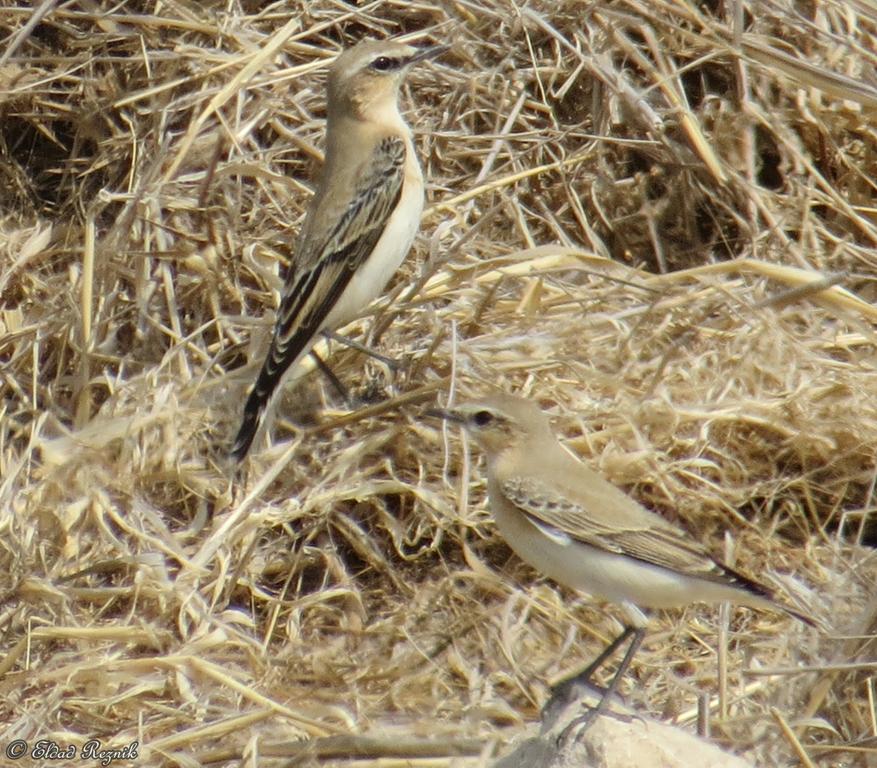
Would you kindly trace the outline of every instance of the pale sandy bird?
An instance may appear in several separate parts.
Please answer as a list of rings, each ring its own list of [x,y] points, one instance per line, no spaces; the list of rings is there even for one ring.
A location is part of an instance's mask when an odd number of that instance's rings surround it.
[[[622,605],[628,618],[624,631],[591,666],[572,677],[583,682],[630,637],[632,642],[596,711],[600,711],[615,690],[642,641],[647,620],[638,606],[660,608],[683,606],[693,602],[731,602],[752,607],[783,611],[813,626],[813,619],[776,601],[772,589],[713,558],[705,546],[643,506],[572,456],[558,441],[544,413],[534,402],[502,393],[445,410],[434,410],[429,413],[460,424],[487,454],[488,501],[498,529],[514,551],[529,564],[561,584]]]
[[[286,371],[310,350],[318,334],[339,328],[355,318],[381,292],[407,255],[419,226],[424,200],[424,184],[409,128],[398,110],[399,86],[412,65],[443,53],[447,45],[419,49],[402,43],[365,41],[344,52],[334,63],[328,77],[326,150],[323,172],[309,207],[284,284],[272,341],[260,373],[245,403],[242,423],[230,454],[239,461],[246,455],[259,428],[265,410]]]

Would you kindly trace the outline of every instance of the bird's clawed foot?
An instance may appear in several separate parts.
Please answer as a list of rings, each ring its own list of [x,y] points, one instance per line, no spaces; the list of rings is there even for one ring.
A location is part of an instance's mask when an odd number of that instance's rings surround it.
[[[568,744],[579,740],[595,721],[600,713],[601,708],[600,705],[590,708],[581,715],[574,718],[565,726],[557,737],[556,741],[558,748],[562,748]]]
[[[570,676],[554,687],[551,697],[543,709],[543,732],[550,729],[555,721],[570,704],[581,700],[588,688],[599,692],[599,699],[596,706],[591,707],[581,715],[573,718],[562,730],[557,739],[558,748],[572,741],[580,739],[585,732],[607,708],[641,643],[644,636],[644,629],[626,626],[623,632],[610,643],[599,656],[584,669]],[[604,688],[594,685],[592,678],[597,671],[629,638],[633,638],[616,672],[608,686]]]

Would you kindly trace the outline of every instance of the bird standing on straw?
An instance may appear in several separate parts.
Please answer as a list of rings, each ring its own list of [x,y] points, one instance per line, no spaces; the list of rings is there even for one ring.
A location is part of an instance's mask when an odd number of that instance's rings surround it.
[[[330,70],[327,95],[328,109],[325,163],[321,179],[311,202],[296,246],[295,259],[287,274],[271,343],[260,373],[245,402],[242,422],[230,453],[238,462],[246,456],[258,431],[264,413],[285,372],[310,350],[318,334],[334,331],[356,317],[382,290],[405,258],[415,237],[424,204],[424,183],[409,129],[398,109],[398,90],[411,65],[434,57],[448,49],[445,45],[419,49],[401,43],[366,41],[341,54]]]
[[[606,706],[642,642],[647,621],[639,606],[666,608],[697,602],[732,602],[752,607],[783,611],[810,625],[816,625],[812,618],[775,601],[773,590],[713,558],[705,547],[681,530],[647,509],[581,463],[561,446],[539,406],[527,400],[502,394],[447,409],[434,410],[429,413],[460,424],[487,454],[488,501],[500,532],[520,558],[563,585],[621,604],[627,620],[624,630],[593,663],[558,686],[569,690],[575,682],[587,683],[595,671],[630,638],[628,650],[596,708],[566,728],[586,723]]]

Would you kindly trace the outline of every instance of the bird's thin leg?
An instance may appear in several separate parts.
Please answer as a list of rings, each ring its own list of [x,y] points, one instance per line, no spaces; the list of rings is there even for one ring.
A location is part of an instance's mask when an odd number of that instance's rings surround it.
[[[584,669],[573,675],[573,679],[577,682],[585,682],[589,681],[595,672],[602,667],[605,662],[614,655],[617,650],[627,641],[630,636],[636,632],[636,628],[629,626],[625,626],[622,632]]]
[[[332,386],[344,401],[347,406],[350,410],[354,409],[355,405],[348,391],[335,373],[321,357],[312,349],[310,353],[320,371],[327,379]]]
[[[606,710],[611,699],[616,693],[620,683],[642,643],[645,635],[645,629],[626,626],[623,633],[587,668],[573,679],[577,682],[589,679],[591,674],[632,634],[632,640],[618,668],[609,685],[605,688],[597,705],[580,716],[573,719],[563,730],[558,738],[558,743],[563,743],[575,732],[577,739],[591,725],[599,714]]]
[[[542,729],[543,733],[550,730],[557,718],[570,703],[580,697],[580,686],[587,686],[591,681],[594,674],[628,639],[635,630],[632,626],[625,626],[622,632],[608,644],[604,650],[585,668],[571,674],[554,686],[550,697],[543,708],[543,724]]]
[[[393,372],[397,372],[400,366],[398,361],[383,355],[377,352],[373,349],[350,338],[339,334],[330,330],[323,330],[322,333],[327,339],[335,341],[355,350],[359,351],[375,359],[389,367]]]

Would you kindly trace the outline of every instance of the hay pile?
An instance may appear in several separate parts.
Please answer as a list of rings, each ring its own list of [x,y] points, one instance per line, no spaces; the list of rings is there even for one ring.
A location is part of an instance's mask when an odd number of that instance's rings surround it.
[[[409,765],[476,765],[481,743],[509,740],[537,716],[549,684],[584,663],[619,627],[611,609],[547,583],[509,554],[486,513],[480,456],[464,454],[457,434],[419,417],[423,406],[500,387],[538,397],[571,448],[645,503],[683,525],[745,570],[775,581],[844,636],[874,633],[874,451],[877,446],[874,180],[877,170],[874,8],[862,0],[814,5],[531,1],[236,4],[103,2],[2,7],[0,61],[0,531],[1,739],[120,746],[139,741],[142,764],[284,766],[302,739],[368,733],[375,741],[311,740],[309,760],[349,766],[349,759],[410,758]],[[283,245],[297,230],[320,155],[325,65],[343,44],[404,33],[413,41],[449,40],[452,54],[411,74],[407,101],[431,191],[419,241],[386,302],[350,331],[404,362],[395,373],[347,349],[332,349],[332,367],[370,406],[348,415],[318,376],[304,377],[279,405],[271,449],[261,442],[237,477],[224,458],[273,320]],[[763,764],[861,765],[874,754],[873,647],[864,638],[824,638],[784,617],[739,609],[727,614],[700,607],[658,614],[624,692],[638,710],[691,726],[700,694],[713,695],[713,738]],[[432,753],[409,740],[429,736]]]

